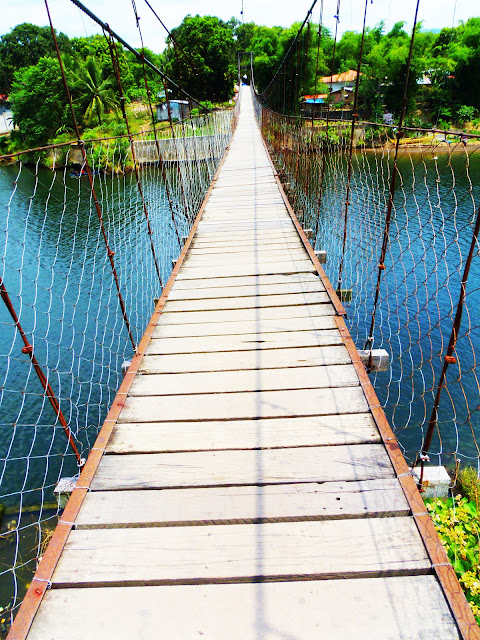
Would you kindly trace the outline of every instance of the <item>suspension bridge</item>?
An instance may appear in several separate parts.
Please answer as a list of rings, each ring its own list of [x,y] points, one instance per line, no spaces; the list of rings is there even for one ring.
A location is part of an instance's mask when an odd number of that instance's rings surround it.
[[[311,40],[317,37],[317,79],[324,2],[316,35],[310,27],[315,0],[264,93],[256,90],[252,55],[245,70],[239,56],[239,78],[249,76],[234,107],[174,123],[167,98],[168,128],[160,131],[148,96],[153,128],[133,135],[128,121],[116,41],[143,64],[146,95],[150,96],[146,67],[189,101],[193,98],[77,0],[71,0],[103,29],[108,44],[127,135],[83,141],[58,46],[58,57],[77,139],[1,157],[0,187],[2,247],[0,280],[2,340],[0,367],[1,450],[0,551],[0,638],[29,640],[139,637],[277,639],[480,639],[472,608],[476,582],[462,590],[462,560],[478,553],[459,540],[452,567],[422,496],[431,465],[443,470],[451,489],[465,468],[478,476],[479,377],[475,346],[480,338],[478,163],[478,135],[403,126],[416,18],[412,32],[401,114],[393,126],[360,121],[357,109],[365,19],[356,75],[355,98],[348,122],[336,122],[328,102],[320,118],[301,112],[298,94]],[[338,2],[331,72],[335,68]],[[39,166],[46,153],[54,171]],[[403,139],[425,142],[417,151]]]
[[[237,129],[170,278],[13,625],[9,638],[64,638],[66,618],[69,638],[99,637],[252,638],[456,638],[475,626],[456,578],[344,322],[344,310],[288,203],[261,137],[248,90],[243,92]]]

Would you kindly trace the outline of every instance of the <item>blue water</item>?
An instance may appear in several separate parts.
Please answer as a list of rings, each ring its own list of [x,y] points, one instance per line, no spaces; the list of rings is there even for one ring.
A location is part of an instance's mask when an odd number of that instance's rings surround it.
[[[51,383],[82,453],[88,453],[121,380],[121,363],[133,355],[87,181],[70,178],[67,173],[18,166],[0,168],[0,251],[4,265],[2,276],[20,320]],[[463,265],[471,242],[475,205],[479,200],[480,155],[472,154],[467,168],[464,154],[401,157],[393,218],[374,335],[376,348],[384,347],[391,354],[391,371],[372,375],[376,391],[408,457],[421,447],[458,299]],[[2,502],[8,505],[39,504],[52,499],[52,488],[60,475],[73,475],[77,469],[63,431],[43,393],[4,305],[0,304],[0,380],[0,442]],[[358,347],[362,349],[368,336],[392,159],[367,151],[355,157],[342,288],[353,289],[352,302],[345,303],[350,328]],[[133,176],[97,175],[96,187],[134,338],[137,343],[153,310],[153,300],[161,291],[148,241],[144,214]],[[452,453],[468,462],[477,459],[476,437],[479,432],[479,397],[475,349],[480,343],[480,260],[477,247],[469,280],[467,302],[458,344],[458,364],[450,367],[440,410],[440,426],[431,451],[443,455],[443,462],[452,462]],[[342,249],[346,158],[331,156],[326,174],[317,246],[328,251],[327,273],[336,287]],[[153,170],[142,175],[162,277],[165,283],[179,248],[162,182]],[[177,223],[182,236],[188,230],[188,222],[176,207]],[[312,198],[311,215],[317,214],[316,201]]]
[[[2,167],[0,173],[0,250],[4,264],[3,279],[24,330],[34,347],[34,352],[59,398],[62,410],[84,456],[92,445],[121,380],[121,363],[134,352],[122,317],[110,264],[87,180],[70,178],[67,174],[29,167]],[[23,345],[3,302],[0,306],[1,339],[0,344],[0,462],[1,501],[8,505],[41,503],[53,499],[52,488],[60,475],[73,475],[77,469],[62,428],[58,423],[27,356],[20,351]],[[115,177],[103,174],[96,177],[96,187],[106,229],[135,342],[139,341],[153,309],[153,301],[161,292],[150,247],[144,214],[133,175]],[[164,190],[155,173],[146,171],[143,179],[163,282],[168,279],[172,259],[178,256],[179,248]],[[180,235],[186,233],[189,223],[176,212]]]
[[[459,298],[464,266],[472,239],[473,225],[480,201],[480,156],[474,151],[468,159],[462,151],[449,155],[442,152],[400,156],[391,227],[381,286],[374,336],[374,347],[387,349],[392,359],[389,373],[379,373],[371,377],[380,400],[408,458],[412,460],[420,448],[431,413],[435,392],[452,328],[452,323]],[[347,239],[341,288],[353,290],[352,302],[345,303],[348,313],[348,323],[358,348],[364,348],[369,334],[393,158],[371,151],[355,154],[347,228]],[[466,302],[456,350],[457,363],[449,367],[446,387],[443,391],[438,426],[430,452],[433,462],[454,465],[456,460],[476,466],[479,454],[477,439],[480,435],[479,394],[479,377],[476,351],[480,344],[480,257],[477,243],[468,282]],[[328,251],[327,273],[336,288],[343,243],[346,176],[346,156],[329,160],[317,246]]]

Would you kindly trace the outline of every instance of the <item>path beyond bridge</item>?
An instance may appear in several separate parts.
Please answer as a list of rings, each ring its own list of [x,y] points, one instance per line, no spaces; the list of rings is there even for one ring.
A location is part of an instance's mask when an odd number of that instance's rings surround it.
[[[471,614],[418,492],[346,328],[342,308],[284,196],[255,121],[250,93],[245,92],[237,128],[229,149],[84,470],[11,631],[11,638],[83,640],[87,639],[252,640],[450,640],[468,636]]]

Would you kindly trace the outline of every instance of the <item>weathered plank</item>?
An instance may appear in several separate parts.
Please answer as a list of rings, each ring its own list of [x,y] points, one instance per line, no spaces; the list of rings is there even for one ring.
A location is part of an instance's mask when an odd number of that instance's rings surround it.
[[[263,262],[249,264],[235,263],[223,265],[221,269],[223,277],[233,276],[266,275],[280,273],[296,273],[307,272],[314,273],[316,270],[312,262],[306,259],[288,260],[286,259],[282,261]],[[190,267],[187,264],[178,274],[177,279],[181,280],[192,279],[217,278],[219,274],[219,267],[202,266]]]
[[[90,492],[86,497],[76,521],[77,529],[146,526],[166,526],[247,523],[296,520],[316,520],[371,517],[404,516],[409,515],[409,508],[398,482],[393,479],[354,482],[328,482],[321,484],[291,484],[287,485],[222,487],[149,491]]]
[[[153,338],[145,351],[147,355],[222,352],[244,351],[302,347],[344,345],[339,330],[323,330],[321,331],[283,332],[243,334],[211,336],[208,340],[202,337]]]
[[[278,449],[213,451],[175,453],[116,455],[108,455],[103,458],[92,483],[92,490],[154,489],[184,487],[278,484],[308,482],[346,481],[393,478],[393,471],[384,447],[378,444],[362,444],[345,446],[284,448]]]
[[[314,273],[304,272],[306,273],[282,274],[275,274],[244,276],[220,277],[192,282],[191,280],[179,281],[175,281],[171,291],[172,294],[179,291],[198,291],[202,289],[226,288],[231,289],[234,294],[243,287],[255,287],[256,289],[278,285],[287,285],[298,286],[297,292],[303,291],[303,287],[309,284],[314,285],[322,284],[318,276]]]
[[[255,223],[260,222],[281,220],[285,221],[289,220],[289,216],[282,202],[272,206],[257,206],[257,213],[253,218],[251,211],[255,204],[246,203],[236,207],[235,211],[231,211],[232,206],[231,203],[227,204],[228,200],[221,202],[214,205],[207,206],[202,217],[203,222],[237,223],[250,222],[254,221]]]
[[[359,387],[351,387],[270,391],[239,392],[210,394],[194,394],[183,396],[158,396],[128,397],[125,401],[124,407],[119,421],[126,422],[179,421],[220,419],[250,419],[278,417],[350,414],[364,412],[368,410],[363,390]]]
[[[326,367],[303,367],[286,369],[238,370],[231,371],[190,373],[137,375],[129,391],[129,396],[160,395],[178,395],[196,393],[244,392],[249,391],[292,389],[306,389],[332,387],[358,386],[359,380],[353,365],[334,365]]]
[[[258,221],[254,220],[246,221],[233,221],[204,222],[200,221],[196,231],[201,235],[223,232],[224,233],[241,233],[245,232],[258,233],[262,231],[269,233],[271,230],[291,232],[292,228],[291,220],[286,218],[282,219]]]
[[[164,308],[164,313],[173,312],[183,312],[213,310],[218,310],[252,308],[261,308],[285,306],[295,306],[303,304],[314,304],[331,303],[330,299],[326,292],[322,291],[318,292],[293,293],[272,295],[258,295],[239,297],[202,299],[177,301],[173,300],[167,302]]]
[[[266,320],[277,320],[289,318],[310,318],[322,316],[330,316],[335,315],[335,311],[332,305],[322,304],[310,304],[308,307],[305,305],[281,307],[268,307],[264,309],[225,310],[209,311],[200,311],[181,314],[163,314],[160,321],[162,325],[171,324],[179,325],[184,324],[217,323],[240,322],[256,322],[258,327]]]
[[[229,286],[206,288],[194,288],[186,289],[176,288],[169,293],[168,302],[179,300],[193,300],[219,298],[228,298],[234,295],[238,298],[247,297],[256,295],[264,298],[267,296],[274,296],[290,294],[301,294],[313,292],[321,292],[325,290],[322,282],[317,277],[316,281],[295,282],[291,282],[272,284],[252,284],[243,286],[227,287]]]
[[[196,244],[194,239],[192,243],[190,250],[197,257],[202,256],[206,259],[212,255],[225,254],[225,244],[219,245],[215,243]],[[288,251],[292,249],[298,248],[298,239],[291,241],[282,240],[269,242],[262,248],[265,253],[269,252]],[[240,246],[235,243],[228,244],[228,251],[232,257],[234,256],[240,259],[242,255],[254,252],[256,249],[256,243],[252,242],[250,243],[242,243]]]
[[[260,578],[267,579],[342,578],[426,573],[431,565],[413,520],[405,517],[378,518],[235,525],[220,525],[197,527],[156,527],[152,528],[72,530],[52,579],[54,586],[109,585],[168,584],[247,581]]]
[[[309,259],[306,251],[301,248],[295,249],[282,249],[278,251],[271,251],[243,252],[240,257],[229,255],[228,251],[221,254],[209,254],[207,258],[203,255],[196,256],[192,251],[184,262],[185,266],[202,268],[205,266],[213,266],[231,264],[239,261],[242,265],[282,261],[289,260],[298,260]]]
[[[195,235],[191,246],[196,250],[203,249],[214,248],[216,252],[223,247],[226,248],[231,247],[239,251],[243,248],[250,250],[255,247],[264,239],[266,245],[268,240],[268,246],[278,245],[285,246],[289,246],[298,245],[299,237],[297,232],[294,230],[287,234],[280,234],[274,233],[272,237],[270,233],[268,235],[262,234],[251,234],[248,236],[242,234],[237,237],[233,238],[225,234],[215,235],[215,237],[210,237],[206,235],[202,237]]]
[[[118,423],[107,446],[107,453],[165,453],[169,452],[244,449],[289,448],[307,446],[324,446],[371,443],[380,443],[380,436],[372,419],[369,414],[344,415],[265,419],[253,420],[186,422]]]
[[[250,351],[224,352],[213,352],[209,354],[193,353],[187,354],[145,355],[139,366],[139,371],[143,373],[182,373],[208,371],[231,371],[249,369],[254,369],[258,370],[274,368],[326,366],[326,365],[351,364],[351,359],[346,348],[342,346],[312,347],[273,349],[258,349]]]
[[[459,634],[441,590],[434,576],[414,576],[325,581],[278,582],[195,586],[171,586],[53,590],[46,591],[45,602],[33,624],[28,640],[47,640],[64,638],[66,626],[65,614],[68,610],[68,639],[73,640],[100,637],[104,640],[149,640],[156,637],[188,640],[199,637],[211,640],[274,640],[285,639],[318,640],[323,638],[349,640],[459,640]],[[101,601],[101,616],[97,615]]]
[[[268,319],[270,320],[234,322],[236,321],[222,322],[213,322],[197,324],[192,323],[184,324],[169,324],[161,323],[156,326],[153,333],[154,337],[163,338],[172,337],[215,336],[262,332],[270,333],[279,332],[296,332],[335,329],[336,325],[333,313],[331,315],[306,317],[302,318]]]
[[[196,232],[196,242],[200,243],[205,242],[214,243],[225,242],[228,237],[227,243],[235,243],[237,240],[241,242],[250,242],[254,240],[258,243],[267,238],[277,240],[281,239],[291,240],[295,239],[299,240],[298,232],[293,227],[286,227],[283,229],[250,229],[236,230],[232,229],[228,230],[204,230]]]

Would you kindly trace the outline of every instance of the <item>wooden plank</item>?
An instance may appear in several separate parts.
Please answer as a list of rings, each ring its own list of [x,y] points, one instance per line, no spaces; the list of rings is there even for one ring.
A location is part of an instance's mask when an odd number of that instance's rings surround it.
[[[275,221],[287,222],[291,223],[291,219],[283,201],[276,196],[272,198],[271,195],[261,200],[257,200],[253,194],[247,197],[229,198],[224,196],[211,199],[205,208],[204,213],[208,215],[207,219],[202,216],[202,222],[208,222],[214,220],[225,220],[228,224],[241,223],[247,221],[255,223],[265,218]]]
[[[197,242],[203,242],[216,243],[228,240],[228,243],[233,243],[237,241],[250,241],[255,240],[258,242],[262,242],[267,239],[286,239],[290,240],[295,239],[299,239],[298,233],[293,226],[283,228],[257,229],[249,229],[236,230],[232,229],[212,230],[198,230],[196,233]]]
[[[426,573],[431,566],[412,517],[381,518],[235,525],[218,525],[198,527],[169,527],[72,530],[52,579],[55,587],[97,584],[101,586],[113,585],[165,584],[248,581],[261,578],[266,579],[342,578]]]
[[[197,245],[193,242],[190,249],[190,253],[196,256],[202,256],[206,259],[211,255],[224,254],[226,249],[224,244],[218,245],[215,243],[200,243]],[[269,252],[294,249],[298,248],[298,240],[292,241],[280,240],[278,241],[269,243],[263,247],[264,252]],[[240,257],[245,253],[254,252],[256,249],[256,243],[246,243],[246,242],[239,245],[232,243],[226,245],[230,254]]]
[[[306,286],[308,282],[312,285],[322,285],[321,281],[317,275],[313,273],[294,273],[292,274],[279,274],[223,277],[211,278],[207,280],[199,280],[195,282],[189,280],[183,281],[175,281],[170,294],[180,291],[191,290],[197,291],[201,289],[221,289],[230,288],[236,296],[238,287],[254,287],[258,288],[269,287],[275,285],[290,285],[298,287],[297,291],[301,291],[303,286]]]
[[[271,640],[287,639],[316,640],[323,639],[366,640],[459,640],[459,634],[441,590],[433,575],[324,581],[277,582],[195,586],[151,586],[116,588],[49,590],[29,635],[29,640],[47,640],[65,637],[66,617],[68,611],[68,639],[73,640],[100,637],[104,640],[130,640],[134,637],[149,640],[156,637],[188,640],[199,637],[211,640]],[[97,615],[101,601],[101,617]]]
[[[307,305],[282,307],[269,307],[257,309],[224,310],[212,311],[203,311],[191,312],[183,314],[162,314],[160,321],[162,325],[175,325],[188,324],[241,322],[245,323],[252,322],[257,324],[258,330],[266,320],[284,320],[290,318],[296,318],[301,319],[335,315],[335,311],[332,305],[324,304],[311,304]]]
[[[304,389],[273,391],[239,392],[210,394],[193,394],[181,396],[161,396],[127,397],[124,406],[118,422],[134,422],[208,420],[255,419],[259,418],[325,415],[366,412],[368,408],[363,391],[360,387],[342,387],[340,388]],[[224,358],[228,354],[222,354]]]
[[[267,369],[259,371],[254,370],[190,373],[137,375],[129,391],[130,396],[157,395],[178,395],[196,393],[240,392],[266,390],[322,388],[333,387],[358,386],[359,380],[353,365],[336,365],[325,367],[303,367],[288,369]]]
[[[218,250],[228,247],[239,250],[242,248],[246,248],[250,250],[261,242],[265,241],[265,245],[271,246],[277,245],[286,246],[297,246],[300,241],[298,234],[295,230],[286,234],[283,233],[279,234],[275,232],[267,236],[255,234],[251,234],[247,236],[243,234],[233,238],[224,234],[213,237],[206,236],[202,237],[195,235],[191,246],[197,250],[212,247]]]
[[[158,356],[154,355],[145,355],[140,364],[139,371],[143,373],[179,373],[215,371],[231,371],[251,369],[257,370],[277,368],[308,367],[346,364],[350,364],[351,360],[346,348],[342,346],[320,347],[312,347],[273,349],[231,352],[213,352],[209,354],[170,354]]]
[[[298,259],[289,261],[257,263],[258,264],[226,264],[221,267],[221,271],[224,277],[233,276],[264,275],[282,273],[295,273],[306,272],[315,273],[316,269],[311,261]],[[192,268],[187,266],[179,271],[177,279],[184,280],[188,279],[192,280],[210,278],[217,278],[219,273],[219,268],[206,266],[202,267],[197,266]]]
[[[253,450],[239,450],[149,454],[113,455],[104,456],[92,482],[92,491],[106,490],[155,489],[185,487],[283,484],[287,483],[368,480],[394,477],[392,467],[382,444],[361,444],[357,445],[322,447],[305,447]]]
[[[193,300],[219,298],[228,298],[234,295],[237,298],[246,297],[254,295],[260,295],[264,297],[291,294],[295,294],[324,291],[323,283],[318,278],[314,281],[300,282],[290,282],[275,284],[254,284],[243,286],[238,286],[233,289],[227,286],[221,287],[181,289],[176,288],[170,292],[168,299],[169,302],[176,300]]]
[[[215,191],[220,190],[225,190],[231,193],[235,190],[237,190],[242,194],[246,190],[255,190],[261,185],[262,190],[264,188],[269,189],[270,187],[278,191],[278,187],[273,174],[271,176],[265,175],[257,175],[253,172],[251,181],[245,181],[243,175],[232,182],[231,178],[224,178],[220,175],[214,187]]]
[[[245,334],[210,336],[207,340],[204,336],[198,337],[153,338],[145,351],[147,355],[224,352],[245,351],[302,347],[328,346],[343,345],[343,340],[338,330],[324,330],[322,331],[282,332]]]
[[[319,292],[307,292],[283,294],[271,295],[258,295],[239,297],[225,297],[206,299],[202,298],[198,300],[167,301],[163,313],[168,313],[216,310],[239,309],[249,309],[260,308],[293,306],[315,304],[331,304],[330,298],[326,292],[323,291]]]
[[[248,253],[244,252],[237,254],[226,252],[215,254],[201,255],[197,256],[193,251],[189,253],[184,266],[195,267],[214,266],[224,264],[234,264],[238,262],[242,264],[257,263],[291,260],[299,260],[308,259],[308,254],[303,248],[299,247],[293,248],[288,247],[275,251],[269,251],[259,250]]]
[[[213,450],[287,448],[310,446],[324,446],[371,443],[380,443],[380,437],[370,414],[343,415],[227,421],[203,421],[199,423],[186,422],[122,423],[117,424],[107,446],[107,453],[162,453],[188,451],[204,451]]]
[[[238,199],[233,205],[231,200],[222,200],[210,203],[205,209],[202,218],[202,223],[218,223],[235,224],[254,223],[256,227],[259,222],[274,222],[281,221],[286,223],[291,221],[291,219],[282,201],[282,202],[268,204],[264,202],[257,202],[253,199],[250,201],[242,199]]]
[[[211,336],[243,334],[246,331],[252,333],[259,331],[263,331],[271,333],[278,331],[289,332],[297,332],[326,329],[332,329],[336,328],[333,314],[329,316],[318,316],[301,318],[273,319],[256,322],[252,321],[236,322],[216,322],[196,324],[191,323],[187,324],[159,324],[154,330],[153,336],[161,338],[175,337]]]
[[[166,526],[247,523],[375,517],[398,516],[410,515],[408,504],[396,478],[358,482],[328,482],[321,484],[291,484],[287,485],[224,487],[142,491],[90,492],[86,497],[76,521],[78,529],[145,526]]]
[[[224,215],[230,221],[234,222],[240,219],[244,215],[249,213],[249,220],[256,220],[261,218],[265,211],[275,211],[279,213],[279,217],[290,219],[288,211],[282,198],[278,191],[276,193],[267,188],[265,194],[260,194],[253,191],[236,196],[232,193],[213,191],[207,204],[204,211],[214,214]]]
[[[255,220],[237,221],[233,220],[229,221],[200,221],[197,228],[199,234],[224,232],[227,233],[234,232],[241,233],[246,232],[257,233],[262,230],[269,232],[271,230],[282,231],[290,231],[294,230],[291,220],[286,218],[283,220],[277,218],[274,220]]]

